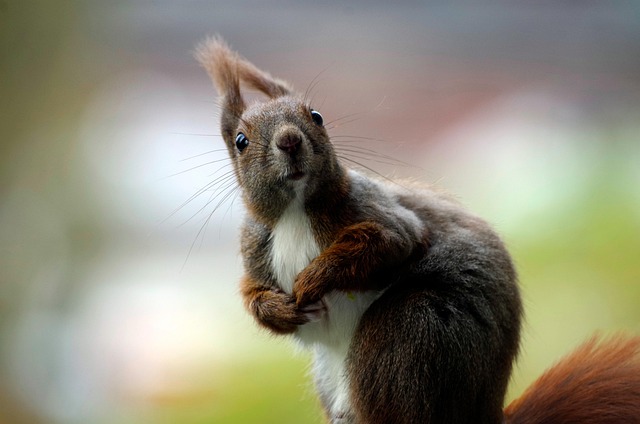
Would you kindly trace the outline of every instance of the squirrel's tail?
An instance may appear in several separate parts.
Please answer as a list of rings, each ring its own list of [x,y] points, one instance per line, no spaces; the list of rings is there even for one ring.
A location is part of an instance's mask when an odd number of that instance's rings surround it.
[[[547,371],[524,392],[522,396],[511,403],[505,410],[505,421],[509,424],[564,424],[574,423],[589,424],[640,423],[640,337],[615,336],[604,340],[598,337],[594,337]]]

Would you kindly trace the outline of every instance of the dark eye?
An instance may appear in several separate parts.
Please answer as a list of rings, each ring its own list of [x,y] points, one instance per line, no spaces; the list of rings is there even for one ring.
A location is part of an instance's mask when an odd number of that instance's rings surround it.
[[[237,134],[235,141],[237,149],[241,152],[249,145],[249,141],[245,135],[241,132]]]
[[[322,115],[318,112],[312,109],[310,112],[313,121],[316,125],[321,126],[323,125],[323,119]]]

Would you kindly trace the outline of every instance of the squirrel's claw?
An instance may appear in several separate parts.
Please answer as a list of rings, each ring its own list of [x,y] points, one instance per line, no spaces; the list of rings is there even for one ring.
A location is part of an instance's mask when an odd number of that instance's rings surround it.
[[[309,304],[299,309],[302,314],[311,322],[319,321],[323,316],[327,313],[328,309],[324,301],[322,300]]]

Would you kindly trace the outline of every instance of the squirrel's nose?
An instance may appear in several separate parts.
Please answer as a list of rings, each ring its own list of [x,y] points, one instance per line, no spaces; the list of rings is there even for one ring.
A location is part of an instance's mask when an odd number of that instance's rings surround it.
[[[300,136],[295,134],[288,133],[282,135],[276,142],[277,147],[284,152],[290,154],[294,154],[298,149],[302,141]]]

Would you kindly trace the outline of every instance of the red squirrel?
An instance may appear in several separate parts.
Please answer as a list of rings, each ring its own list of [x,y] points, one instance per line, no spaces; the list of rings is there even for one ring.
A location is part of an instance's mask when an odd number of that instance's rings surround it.
[[[211,77],[221,97],[221,131],[247,211],[242,229],[241,246],[244,270],[240,288],[246,308],[259,324],[275,334],[290,334],[313,353],[313,379],[329,423],[457,423],[491,424],[576,423],[640,423],[640,338],[620,337],[601,344],[593,339],[545,374],[519,399],[503,410],[506,389],[518,350],[523,310],[516,275],[509,253],[491,227],[445,194],[427,186],[396,184],[366,176],[345,166],[337,157],[321,115],[286,83],[261,70],[229,48],[220,37],[209,38],[197,47],[195,55]],[[264,93],[268,100],[247,105],[241,93],[241,85]]]

